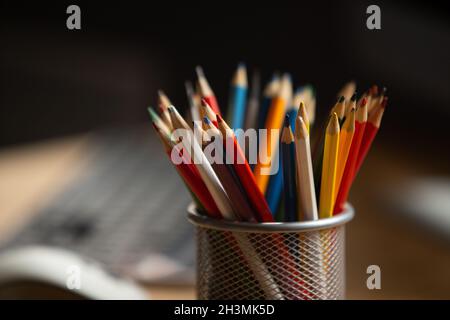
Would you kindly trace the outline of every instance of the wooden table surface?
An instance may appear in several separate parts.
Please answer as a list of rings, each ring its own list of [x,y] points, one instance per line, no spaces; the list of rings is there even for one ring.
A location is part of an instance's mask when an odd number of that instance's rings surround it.
[[[403,180],[420,171],[421,167],[408,161],[401,157],[394,157],[395,151],[378,147],[368,159],[352,190],[351,201],[356,210],[356,218],[347,226],[347,298],[355,299],[450,299],[450,243],[431,235],[412,223],[407,222],[392,209],[388,209],[374,196],[386,183]],[[0,240],[7,238],[28,221],[31,215],[48,202],[56,193],[74,178],[87,163],[83,156],[89,151],[89,135],[84,135],[47,141],[25,146],[4,149],[0,151]],[[195,299],[195,291],[193,287],[169,286],[148,286],[152,299]],[[368,290],[366,286],[366,267],[373,264],[380,265],[382,290]],[[383,174],[383,182],[379,177]]]

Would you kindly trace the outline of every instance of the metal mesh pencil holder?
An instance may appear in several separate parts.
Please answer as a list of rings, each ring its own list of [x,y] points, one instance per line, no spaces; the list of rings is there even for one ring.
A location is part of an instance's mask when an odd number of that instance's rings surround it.
[[[354,210],[349,204],[341,214],[329,218],[312,221],[289,223],[258,223],[234,222],[209,218],[198,213],[192,204],[188,209],[188,219],[196,226],[197,242],[197,293],[199,299],[260,299],[279,300],[286,299],[314,300],[321,299],[343,299],[345,295],[345,224],[353,218]]]

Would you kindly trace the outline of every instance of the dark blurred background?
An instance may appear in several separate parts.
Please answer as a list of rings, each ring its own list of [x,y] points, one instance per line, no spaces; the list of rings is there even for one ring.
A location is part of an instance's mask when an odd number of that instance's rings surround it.
[[[230,80],[238,62],[245,61],[250,71],[260,69],[265,83],[275,70],[291,72],[296,86],[310,82],[316,89],[318,119],[316,129],[334,102],[339,89],[349,80],[356,80],[360,94],[373,84],[387,87],[389,101],[377,139],[352,189],[350,200],[358,212],[347,233],[349,298],[449,298],[450,286],[450,205],[448,198],[450,187],[450,133],[450,11],[443,2],[394,1],[339,1],[277,2],[270,5],[248,2],[169,2],[51,1],[43,2],[1,1],[0,21],[0,236],[11,230],[11,224],[27,212],[45,204],[60,187],[59,180],[82,172],[93,176],[104,163],[109,163],[109,153],[99,161],[83,166],[85,156],[97,150],[90,145],[84,147],[83,133],[109,127],[149,124],[146,106],[156,104],[157,90],[162,88],[178,108],[185,111],[187,104],[183,81],[194,78],[194,66],[201,64],[224,110],[227,104]],[[153,204],[172,193],[164,191],[168,182],[179,182],[160,149],[157,153],[146,134],[137,144],[139,151],[126,153],[126,161],[138,173],[106,185],[105,190],[94,186],[93,201],[112,190],[121,190],[127,200],[135,189]],[[367,291],[365,267],[375,263],[383,267],[383,290]],[[66,29],[66,9],[71,3],[81,6],[81,31]],[[381,8],[381,30],[368,30],[366,8],[374,3]],[[139,153],[147,152],[159,160],[160,166],[143,161],[144,170],[133,163],[139,163]],[[118,141],[132,141],[125,136],[112,141],[113,149],[122,150]],[[108,177],[128,172],[120,166],[108,172]],[[158,180],[158,194],[141,187],[153,185]],[[114,206],[124,198],[114,196],[108,204]],[[191,287],[187,293],[177,297],[195,297]],[[181,205],[183,214],[188,198],[187,191]],[[54,138],[69,136],[53,146]],[[83,210],[88,201],[76,200]],[[33,142],[50,139],[50,144],[42,143]],[[141,206],[150,212],[155,206]],[[15,148],[30,143],[34,145]],[[98,213],[110,213],[109,209]]]
[[[194,66],[201,63],[223,107],[226,103],[230,78],[238,61],[245,61],[250,69],[259,68],[266,80],[274,70],[292,72],[296,84],[312,83],[317,91],[319,117],[330,107],[339,88],[348,80],[356,79],[360,93],[374,83],[387,86],[390,98],[389,110],[380,135],[396,143],[401,142],[411,147],[448,144],[447,123],[450,119],[450,58],[449,8],[440,3],[405,1],[391,2],[320,1],[277,3],[271,6],[259,3],[190,3],[166,2],[162,5],[149,2],[71,2],[63,1],[31,3],[3,1],[1,11],[1,123],[0,146],[10,145],[56,136],[82,132],[107,125],[147,122],[146,106],[155,103],[157,88],[163,88],[178,108],[186,108],[183,81],[193,77]],[[81,8],[81,31],[71,31],[66,28],[66,7],[77,3]],[[366,7],[375,3],[381,7],[382,30],[366,29]]]

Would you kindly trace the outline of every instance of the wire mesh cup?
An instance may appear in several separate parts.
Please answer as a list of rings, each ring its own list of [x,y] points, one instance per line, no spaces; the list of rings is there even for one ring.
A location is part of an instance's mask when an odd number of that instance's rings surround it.
[[[188,207],[188,220],[196,226],[197,244],[197,294],[199,299],[265,299],[274,300],[295,299],[306,300],[329,299],[343,299],[345,295],[345,224],[353,218],[355,212],[349,204],[343,212],[330,218],[313,221],[282,223],[248,223],[213,219],[199,213],[193,204]]]

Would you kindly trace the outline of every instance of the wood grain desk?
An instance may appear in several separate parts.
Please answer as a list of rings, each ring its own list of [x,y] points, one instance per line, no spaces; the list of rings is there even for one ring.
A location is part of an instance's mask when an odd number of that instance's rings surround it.
[[[356,216],[347,229],[347,294],[349,299],[433,299],[450,299],[450,244],[440,240],[400,220],[393,211],[388,211],[382,206],[377,205],[377,200],[372,195],[383,187],[378,174],[383,171],[383,176],[396,181],[404,179],[414,172],[420,171],[417,166],[392,156],[396,151],[378,149],[370,155],[361,175],[354,185],[351,201],[356,209]],[[87,163],[83,155],[89,151],[89,135],[58,139],[14,148],[0,150],[0,240],[9,237],[29,219],[31,214],[48,201],[80,172]],[[194,287],[167,286],[149,286],[148,289],[153,299],[195,299]],[[382,290],[368,290],[366,286],[366,267],[372,264],[380,265],[382,273]]]

